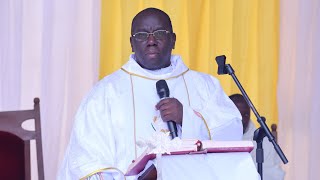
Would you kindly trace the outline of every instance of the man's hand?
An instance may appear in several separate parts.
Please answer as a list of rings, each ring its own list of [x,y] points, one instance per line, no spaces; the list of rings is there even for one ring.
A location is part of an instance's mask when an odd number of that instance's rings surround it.
[[[182,124],[183,112],[183,107],[182,105],[177,99],[173,98],[164,98],[166,99],[162,99],[156,106],[156,109],[160,111],[161,117],[163,121],[173,121],[180,125]]]

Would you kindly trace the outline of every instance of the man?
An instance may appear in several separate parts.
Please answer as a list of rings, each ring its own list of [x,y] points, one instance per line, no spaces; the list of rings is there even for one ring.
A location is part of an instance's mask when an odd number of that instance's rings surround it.
[[[267,137],[265,137],[263,143],[264,156],[263,171],[263,179],[270,180],[279,180],[284,179],[284,171],[281,169],[280,164],[281,162],[272,144],[268,141]],[[229,96],[239,110],[242,116],[243,130],[243,140],[246,140],[253,141],[253,138],[254,132],[256,128],[254,124],[250,119],[250,108],[241,94],[234,94],[230,96]],[[255,148],[251,153],[252,159],[253,157],[254,162],[256,162],[256,143],[254,143],[255,147]]]
[[[218,80],[211,76],[190,70],[183,63],[181,57],[172,55],[171,52],[175,45],[176,36],[173,30],[169,16],[161,10],[153,8],[148,8],[139,13],[133,18],[130,41],[133,53],[130,57],[128,62],[119,70],[101,80],[83,101],[76,115],[72,135],[58,179],[97,179],[101,178],[108,179],[122,179],[128,165],[145,150],[136,145],[137,139],[149,137],[156,132],[168,132],[166,121],[171,120],[177,123],[178,137],[183,138],[225,140],[242,140],[242,128],[240,114],[232,102],[220,87]],[[156,82],[162,79],[167,81],[171,97],[160,100],[156,90]]]

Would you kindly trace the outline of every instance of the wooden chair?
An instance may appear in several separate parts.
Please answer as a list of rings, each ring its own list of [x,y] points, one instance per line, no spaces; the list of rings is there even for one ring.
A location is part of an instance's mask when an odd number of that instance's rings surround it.
[[[0,175],[0,179],[20,179],[31,180],[30,140],[36,140],[36,145],[38,172],[38,180],[44,180],[44,169],[43,164],[42,143],[41,134],[40,111],[39,98],[34,98],[34,109],[30,110],[8,111],[4,112],[0,112]],[[25,121],[30,119],[34,119],[35,127],[35,131],[31,131],[23,129],[21,125]]]

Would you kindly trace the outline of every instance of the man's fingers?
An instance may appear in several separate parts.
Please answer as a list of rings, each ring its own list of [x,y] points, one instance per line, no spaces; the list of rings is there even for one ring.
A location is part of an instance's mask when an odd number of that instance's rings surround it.
[[[173,112],[167,109],[160,112],[161,113],[161,117],[164,121],[168,121],[174,119],[174,118],[173,116],[172,118]]]
[[[161,117],[164,121],[168,121],[171,120],[176,122],[180,124],[182,123],[182,105],[177,99],[173,98],[162,99],[156,106],[156,109],[160,111]]]
[[[167,99],[163,99],[156,105],[156,109],[158,110],[161,109],[162,106],[166,104],[170,103],[170,98],[165,98]]]

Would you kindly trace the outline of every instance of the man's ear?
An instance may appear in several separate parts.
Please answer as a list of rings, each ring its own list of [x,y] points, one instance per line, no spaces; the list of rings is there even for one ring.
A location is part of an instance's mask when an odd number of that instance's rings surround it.
[[[174,33],[172,33],[172,38],[171,39],[172,43],[171,41],[172,45],[172,49],[176,48],[175,47],[176,38],[176,34]]]
[[[130,38],[130,43],[132,51],[133,53],[134,51],[133,46],[132,43],[133,45],[133,40],[131,36]]]

